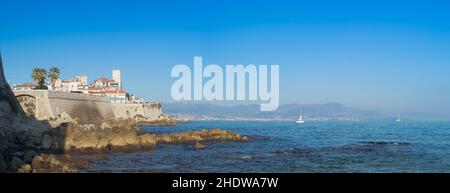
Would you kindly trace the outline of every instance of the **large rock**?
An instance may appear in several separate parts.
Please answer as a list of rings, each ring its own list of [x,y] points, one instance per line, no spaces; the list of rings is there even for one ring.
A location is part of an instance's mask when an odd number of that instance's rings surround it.
[[[146,141],[141,139],[138,134],[138,129],[132,124],[126,122],[118,121],[111,121],[108,123],[104,123],[99,126],[98,127],[94,125],[88,129],[86,129],[86,125],[81,125],[69,123],[70,124],[65,125],[64,132],[65,130],[65,145],[64,149],[67,151],[82,151],[86,150],[93,151],[97,150],[99,151],[106,150],[110,150],[111,148],[115,148],[119,149],[123,147],[132,146],[140,146],[141,141],[146,144],[150,144],[149,139]]]
[[[32,145],[30,134],[30,127],[24,127],[30,125],[25,125],[19,124],[26,121],[25,117],[25,113],[23,111],[6,80],[4,74],[2,59],[0,54],[0,172],[10,172],[15,171],[24,161],[14,155],[15,149],[19,149],[28,146]]]
[[[188,143],[206,141],[248,141],[248,138],[246,136],[242,136],[236,133],[234,133],[230,131],[222,130],[218,128],[215,128],[211,130],[205,130],[207,129],[202,130],[176,133],[166,134],[157,135],[155,140],[159,143],[171,143],[175,144],[180,143]]]
[[[34,173],[60,173],[62,172],[67,173],[78,172],[78,168],[76,166],[75,162],[71,162],[71,159],[64,158],[58,157],[54,155],[37,155],[33,160],[31,164],[31,171]],[[22,165],[21,169],[23,170],[27,170],[29,168],[25,166],[25,169]],[[20,169],[19,172],[21,171]]]

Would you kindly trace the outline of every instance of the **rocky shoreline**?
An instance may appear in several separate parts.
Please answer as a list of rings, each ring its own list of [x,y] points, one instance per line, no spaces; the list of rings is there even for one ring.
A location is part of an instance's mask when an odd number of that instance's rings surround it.
[[[178,124],[188,123],[187,122],[189,121],[180,120],[169,118],[160,120],[146,121],[136,121],[136,124],[142,126],[174,126]]]
[[[1,172],[37,173],[60,172],[77,172],[83,168],[89,167],[88,160],[72,159],[71,154],[83,154],[121,152],[137,151],[148,150],[156,147],[157,144],[192,144],[195,149],[202,149],[206,146],[201,142],[218,142],[229,141],[244,142],[248,141],[248,137],[235,133],[217,128],[165,134],[151,134],[141,132],[138,127],[139,122],[132,120],[108,120],[101,123],[93,124],[80,124],[65,113],[63,113],[47,121],[48,125],[39,122],[26,117],[18,116],[14,123],[10,134],[6,136],[1,132],[1,136],[5,136],[1,141],[6,143],[2,149],[0,164]]]
[[[81,168],[90,166],[85,160],[79,160],[71,158],[71,153],[96,153],[100,152],[145,150],[153,148],[159,143],[182,144],[193,143],[195,148],[200,149],[206,147],[199,142],[232,141],[248,141],[248,137],[227,131],[216,129],[156,135],[142,133],[136,125],[172,125],[178,122],[166,116],[156,120],[117,120],[113,119],[107,120],[83,112],[79,114],[87,115],[93,124],[87,124],[83,121],[77,122],[77,117],[72,117],[64,112],[46,120],[37,120],[32,116],[27,116],[14,95],[4,76],[2,60],[0,54],[0,172],[20,172],[24,173],[37,172],[77,172]]]
[[[152,134],[128,134],[121,138],[123,139],[115,139],[104,146],[91,146],[88,144],[95,144],[88,141],[78,144],[85,144],[77,147],[73,146],[69,149],[65,150],[64,153],[60,154],[42,153],[37,155],[32,150],[28,151],[21,156],[13,158],[14,166],[12,167],[18,167],[17,172],[22,173],[52,173],[56,172],[71,173],[78,172],[80,169],[89,168],[89,161],[82,159],[74,159],[71,155],[75,153],[79,154],[104,153],[130,151],[140,151],[155,148],[157,144],[193,144],[193,148],[198,149],[204,149],[206,146],[200,142],[218,142],[229,141],[244,142],[248,141],[248,137],[244,136],[228,131],[215,128],[210,130],[201,130],[158,135]],[[103,140],[100,138],[99,142]]]

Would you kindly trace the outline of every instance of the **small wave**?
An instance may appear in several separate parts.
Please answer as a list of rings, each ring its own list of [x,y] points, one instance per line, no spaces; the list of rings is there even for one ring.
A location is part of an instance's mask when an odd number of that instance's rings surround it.
[[[248,155],[244,155],[246,156],[242,156],[241,159],[252,159],[252,156]]]
[[[275,151],[275,154],[288,154],[298,156],[310,156],[313,152],[314,151],[310,149],[300,148],[288,148],[290,149],[280,150]]]
[[[397,141],[360,141],[359,143],[340,146],[334,146],[311,148],[304,148],[306,147],[298,148],[291,148],[279,150],[274,151],[274,153],[281,156],[285,155],[289,156],[304,157],[314,157],[324,155],[329,155],[338,154],[345,153],[343,154],[354,153],[362,153],[379,152],[383,152],[391,148],[400,148],[405,147],[410,145],[411,143],[407,142]]]
[[[272,138],[267,136],[257,135],[248,135],[249,139],[251,139],[253,141],[266,141],[274,139]]]
[[[362,141],[357,143],[369,145],[384,146],[406,146],[412,144],[408,142],[407,142],[387,141]]]

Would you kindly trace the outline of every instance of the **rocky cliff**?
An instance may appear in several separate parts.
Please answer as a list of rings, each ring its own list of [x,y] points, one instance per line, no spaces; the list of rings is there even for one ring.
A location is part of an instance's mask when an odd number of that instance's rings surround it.
[[[2,59],[0,54],[0,172],[12,172],[22,164],[24,159],[32,159],[31,153],[27,153],[26,149],[33,145],[31,124],[27,124],[29,120],[25,117],[24,113],[17,100],[13,94],[5,78],[3,67]],[[36,124],[37,127],[40,127],[40,124]],[[39,128],[35,129],[39,131]]]

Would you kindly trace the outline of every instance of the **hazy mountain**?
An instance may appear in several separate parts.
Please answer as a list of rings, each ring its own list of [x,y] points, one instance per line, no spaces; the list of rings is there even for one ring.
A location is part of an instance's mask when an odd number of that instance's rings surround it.
[[[164,103],[163,108],[164,112],[171,114],[185,114],[195,116],[201,116],[204,118],[225,118],[230,119],[234,118],[239,119],[295,119],[300,115],[300,104],[289,104],[281,105],[276,111],[268,112],[262,112],[258,109],[261,107],[257,105],[220,106],[218,105],[199,103]],[[355,120],[378,119],[391,119],[396,116],[376,111],[368,110],[364,110],[356,108],[348,107],[338,103],[328,103],[324,104],[313,104],[303,105],[303,111],[305,118],[312,120]]]

